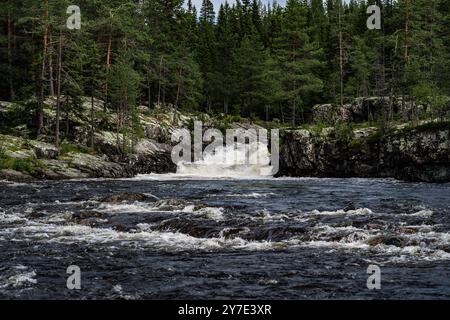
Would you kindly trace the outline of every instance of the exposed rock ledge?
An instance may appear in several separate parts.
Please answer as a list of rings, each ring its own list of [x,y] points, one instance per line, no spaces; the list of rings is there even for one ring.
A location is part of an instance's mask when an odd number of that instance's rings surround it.
[[[280,175],[299,176],[342,177],[392,177],[404,180],[431,182],[450,182],[450,122],[430,122],[414,127],[396,127],[385,133],[376,128],[364,128],[340,133],[338,129],[327,128],[319,132],[307,130],[296,130],[284,132],[284,142],[281,149],[280,162]]]

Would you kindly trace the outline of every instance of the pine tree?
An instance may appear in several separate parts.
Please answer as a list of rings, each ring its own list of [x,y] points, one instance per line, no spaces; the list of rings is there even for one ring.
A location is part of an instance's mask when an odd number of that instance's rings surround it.
[[[285,13],[283,18],[281,31],[276,41],[276,54],[279,60],[281,69],[284,75],[283,84],[285,100],[289,101],[291,108],[291,122],[294,127],[297,123],[297,109],[299,108],[303,111],[308,99],[309,94],[321,91],[323,86],[322,81],[315,73],[321,65],[319,58],[320,51],[317,45],[311,42],[306,31],[307,21],[307,8],[298,0],[288,0]]]

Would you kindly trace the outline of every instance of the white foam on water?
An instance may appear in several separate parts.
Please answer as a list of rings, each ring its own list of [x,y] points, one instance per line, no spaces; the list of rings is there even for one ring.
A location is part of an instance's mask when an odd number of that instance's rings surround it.
[[[277,194],[271,192],[263,193],[251,192],[251,193],[244,194],[246,193],[240,193],[221,195],[211,195],[214,197],[224,197],[243,198],[255,198],[253,199],[261,198],[265,198],[273,196],[276,196]]]
[[[215,149],[215,152],[210,152],[203,155],[203,159],[193,163],[189,162],[179,162],[177,165],[177,175],[196,177],[253,177],[272,177],[272,169],[269,165],[270,161],[270,155],[266,144],[255,142],[250,144],[245,144],[239,143],[235,145],[219,147]]]
[[[433,211],[429,210],[420,210],[420,211],[410,214],[402,214],[402,215],[406,216],[410,216],[427,217],[431,217],[433,215]]]
[[[254,241],[249,241],[239,238],[226,239],[224,238],[198,238],[185,234],[177,232],[164,232],[151,230],[135,232],[124,232],[118,231],[108,228],[94,228],[89,226],[77,225],[57,225],[38,223],[34,223],[18,228],[6,228],[0,231],[0,234],[20,235],[20,241],[44,241],[48,243],[71,243],[106,244],[127,246],[125,245],[138,242],[142,248],[151,248],[156,250],[171,251],[181,251],[185,250],[200,251],[233,250],[268,250],[277,248],[277,244],[265,241],[258,242]]]
[[[100,205],[97,209],[97,211],[102,212],[114,214],[115,213],[144,213],[152,211],[156,210],[155,209],[154,204],[151,204],[137,201],[132,203],[127,203],[125,202],[116,204],[104,203]]]
[[[224,208],[220,207],[204,207],[197,210],[195,210],[195,205],[188,205],[181,211],[184,213],[188,213],[192,214],[196,216],[200,216],[208,218],[213,220],[220,221],[224,220]]]
[[[0,275],[0,289],[4,289],[10,287],[18,288],[26,286],[38,284],[36,279],[34,279],[37,273],[33,270],[31,270],[27,267],[22,265],[18,265],[2,273],[7,275],[5,276]],[[8,274],[13,273],[13,276]]]
[[[0,211],[0,222],[3,223],[10,223],[14,224],[21,223],[25,223],[29,220],[18,214],[6,213],[4,211]]]
[[[369,215],[374,214],[371,209],[365,208],[360,208],[355,210],[350,210],[346,211],[344,210],[328,211],[324,211],[314,210],[309,214],[317,215],[321,215],[326,216],[331,215],[329,216],[340,215]]]

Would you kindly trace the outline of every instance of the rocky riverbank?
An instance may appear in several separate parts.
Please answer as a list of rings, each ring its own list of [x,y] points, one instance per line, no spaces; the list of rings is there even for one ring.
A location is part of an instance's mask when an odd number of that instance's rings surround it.
[[[343,177],[394,177],[402,180],[432,182],[450,182],[450,122],[423,122],[416,126],[399,125],[385,131],[376,127],[371,127],[352,129],[348,127],[342,128],[325,128],[320,131],[302,129],[298,130],[289,130],[284,133],[284,142],[281,151],[281,175],[296,176]]]
[[[0,102],[0,124],[3,134],[0,134],[0,179],[19,181],[29,181],[35,179],[48,179],[53,180],[91,178],[122,178],[131,177],[137,174],[174,172],[175,168],[171,160],[170,134],[175,128],[188,126],[190,122],[196,119],[196,115],[185,115],[178,113],[174,121],[173,114],[164,111],[157,108],[151,111],[145,107],[140,107],[139,114],[139,120],[142,133],[138,135],[126,135],[114,131],[116,120],[116,114],[104,110],[102,101],[94,100],[93,110],[95,115],[93,135],[91,129],[90,114],[92,110],[92,106],[88,98],[83,98],[79,109],[66,114],[61,125],[63,130],[69,133],[68,138],[62,141],[60,148],[56,148],[52,142],[53,123],[55,102],[51,97],[45,101],[45,124],[44,133],[37,139],[30,138],[30,120],[33,116],[27,114],[27,104],[16,104],[8,102]]]
[[[313,108],[315,125],[307,125],[298,129],[281,129],[280,176],[355,177],[392,177],[404,180],[432,182],[450,182],[450,122],[443,117],[433,120],[409,121],[409,117],[419,110],[427,110],[423,106],[419,108],[398,100],[389,106],[389,100],[371,98],[367,99],[357,99],[343,109],[332,105],[321,105]],[[70,140],[64,140],[60,148],[56,148],[52,142],[54,99],[48,98],[45,105],[46,124],[45,133],[37,140],[31,139],[28,131],[29,123],[24,124],[24,117],[27,113],[27,104],[20,105],[7,102],[0,102],[0,124],[4,130],[0,137],[0,180],[29,181],[33,179],[49,179],[53,180],[91,178],[126,178],[138,174],[175,172],[176,168],[171,159],[171,132],[180,127],[192,129],[194,121],[199,120],[204,123],[204,129],[214,127],[222,130],[234,127],[261,128],[245,120],[228,118],[211,118],[204,114],[186,114],[178,112],[174,120],[174,109],[160,108],[150,110],[146,107],[139,107],[139,117],[142,134],[129,137],[114,131],[116,120],[115,112],[106,112],[100,100],[94,100],[95,129],[92,135],[90,117],[92,106],[88,98],[83,98],[79,111],[67,113],[63,125],[70,134]],[[379,121],[389,112],[401,119],[386,124]],[[267,127],[278,127],[274,122]]]

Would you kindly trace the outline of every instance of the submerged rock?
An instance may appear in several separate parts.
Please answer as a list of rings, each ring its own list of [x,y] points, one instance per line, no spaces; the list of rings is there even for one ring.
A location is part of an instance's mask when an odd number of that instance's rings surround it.
[[[384,235],[380,235],[367,240],[367,244],[371,246],[376,246],[382,244],[391,246],[402,247],[406,246],[406,242],[403,238],[396,236]]]
[[[113,203],[130,202],[141,201],[145,201],[149,199],[146,195],[138,193],[131,193],[125,192],[123,193],[122,193],[106,197],[101,200],[101,202]],[[154,198],[149,198],[152,199]]]
[[[155,205],[155,209],[156,208],[161,211],[168,211],[181,210],[185,208],[188,204],[187,200],[173,198],[171,199],[166,199],[158,201]]]

